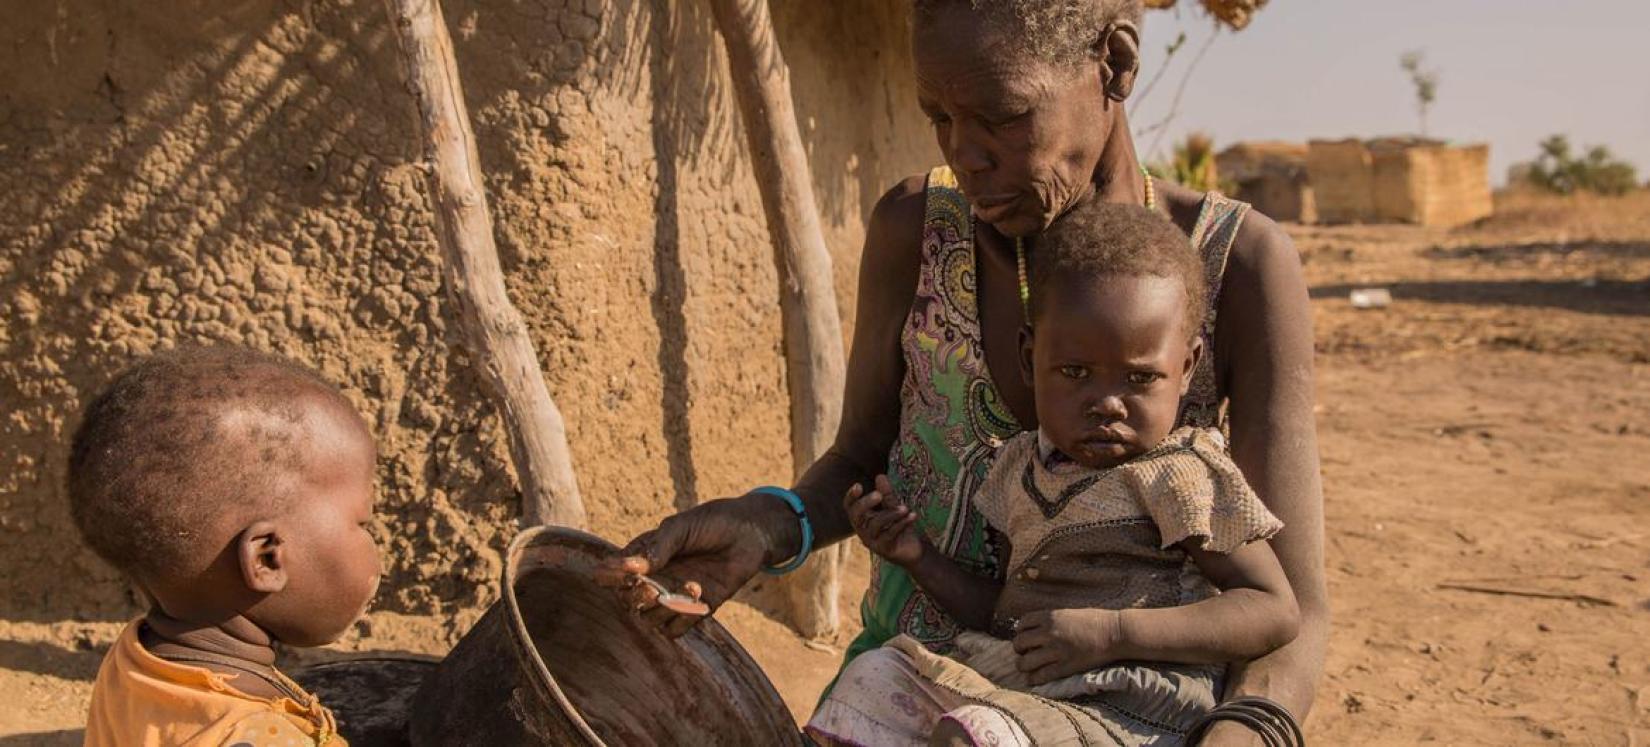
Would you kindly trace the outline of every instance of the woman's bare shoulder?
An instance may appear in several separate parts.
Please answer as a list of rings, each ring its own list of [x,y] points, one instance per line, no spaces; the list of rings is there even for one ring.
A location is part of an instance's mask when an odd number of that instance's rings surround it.
[[[867,226],[866,250],[868,254],[873,251],[915,255],[914,249],[920,244],[925,211],[927,177],[921,173],[901,180],[888,189],[873,207]]]
[[[1283,227],[1266,215],[1251,209],[1246,215],[1230,250],[1226,273],[1226,284],[1245,302],[1263,301],[1278,309],[1287,308],[1304,313],[1307,305],[1305,293],[1306,286],[1301,259],[1292,239]]]
[[[926,176],[920,174],[903,179],[885,192],[875,205],[868,220],[860,273],[861,294],[886,289],[893,298],[888,299],[897,306],[897,297],[904,296],[907,301],[914,290],[917,271],[920,265],[920,250],[925,210]]]
[[[1228,254],[1227,285],[1231,286],[1234,281],[1257,292],[1279,277],[1298,278],[1301,273],[1299,256],[1288,233],[1277,223],[1257,210],[1249,209]],[[1154,180],[1159,194],[1175,223],[1189,233],[1198,218],[1205,194],[1165,180]]]
[[[1287,371],[1306,376],[1304,390],[1311,391],[1310,369],[1313,347],[1310,300],[1301,260],[1288,233],[1272,219],[1252,209],[1245,216],[1229,252],[1220,301],[1220,325],[1226,328],[1225,340],[1217,340],[1217,354],[1224,348],[1227,381],[1238,370],[1254,374],[1267,371]],[[1310,408],[1305,416],[1310,422]]]
[[[1250,209],[1245,216],[1233,244],[1228,262],[1252,272],[1260,273],[1293,270],[1297,275],[1300,270],[1300,258],[1291,238],[1285,229],[1275,221],[1257,210]]]

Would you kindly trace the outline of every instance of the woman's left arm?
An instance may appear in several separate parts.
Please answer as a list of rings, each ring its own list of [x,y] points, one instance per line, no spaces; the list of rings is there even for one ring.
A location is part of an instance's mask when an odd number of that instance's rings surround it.
[[[1304,722],[1322,672],[1330,625],[1323,552],[1323,501],[1314,415],[1314,342],[1309,298],[1299,256],[1287,234],[1269,218],[1251,212],[1232,251],[1219,304],[1216,337],[1217,358],[1230,402],[1231,455],[1255,490],[1285,527],[1270,541],[1297,599],[1300,613],[1299,635],[1293,642],[1255,661],[1232,667],[1225,698],[1260,695],[1280,703]],[[1204,744],[1243,743],[1242,733],[1223,729],[1210,735]]]

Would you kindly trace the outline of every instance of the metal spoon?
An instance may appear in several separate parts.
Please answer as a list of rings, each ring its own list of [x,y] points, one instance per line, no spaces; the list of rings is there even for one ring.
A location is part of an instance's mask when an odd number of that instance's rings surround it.
[[[710,614],[710,609],[707,604],[690,595],[671,591],[661,582],[649,576],[638,574],[637,578],[654,589],[658,593],[657,602],[668,609],[682,615],[703,616]]]

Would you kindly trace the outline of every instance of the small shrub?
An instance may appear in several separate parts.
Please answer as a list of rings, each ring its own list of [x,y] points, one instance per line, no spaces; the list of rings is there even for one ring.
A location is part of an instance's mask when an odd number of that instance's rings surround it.
[[[1636,188],[1638,181],[1636,170],[1631,164],[1617,158],[1604,146],[1596,145],[1591,147],[1581,156],[1574,155],[1567,137],[1563,135],[1552,135],[1540,143],[1541,153],[1529,168],[1527,180],[1535,186],[1560,194],[1571,194],[1581,191],[1613,196],[1624,194]]]
[[[1436,71],[1424,68],[1424,51],[1416,50],[1403,54],[1400,58],[1400,68],[1409,76],[1414,87],[1420,119],[1420,134],[1424,137],[1428,134],[1427,117],[1431,105],[1437,100],[1438,75]]]
[[[1148,170],[1153,176],[1171,180],[1192,189],[1203,192],[1218,190],[1230,194],[1234,185],[1219,182],[1215,161],[1214,143],[1211,137],[1204,133],[1190,133],[1185,141],[1175,146],[1173,161],[1148,165]]]

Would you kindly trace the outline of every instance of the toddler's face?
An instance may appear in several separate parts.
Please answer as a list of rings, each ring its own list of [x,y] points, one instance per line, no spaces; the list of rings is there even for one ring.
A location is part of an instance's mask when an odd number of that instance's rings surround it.
[[[285,590],[260,603],[256,621],[284,643],[297,646],[320,646],[337,639],[361,616],[375,594],[381,572],[379,556],[369,526],[373,518],[376,449],[369,433],[356,415],[336,406],[318,406],[311,408],[302,482],[287,514],[290,547],[286,548],[288,584]]]
[[[1057,279],[1047,285],[1034,328],[1022,341],[1022,369],[1032,387],[1040,428],[1063,453],[1087,467],[1106,469],[1153,449],[1173,429],[1201,344],[1195,344],[1186,325],[1184,293],[1180,281],[1163,276],[1106,276],[1094,282]]]

